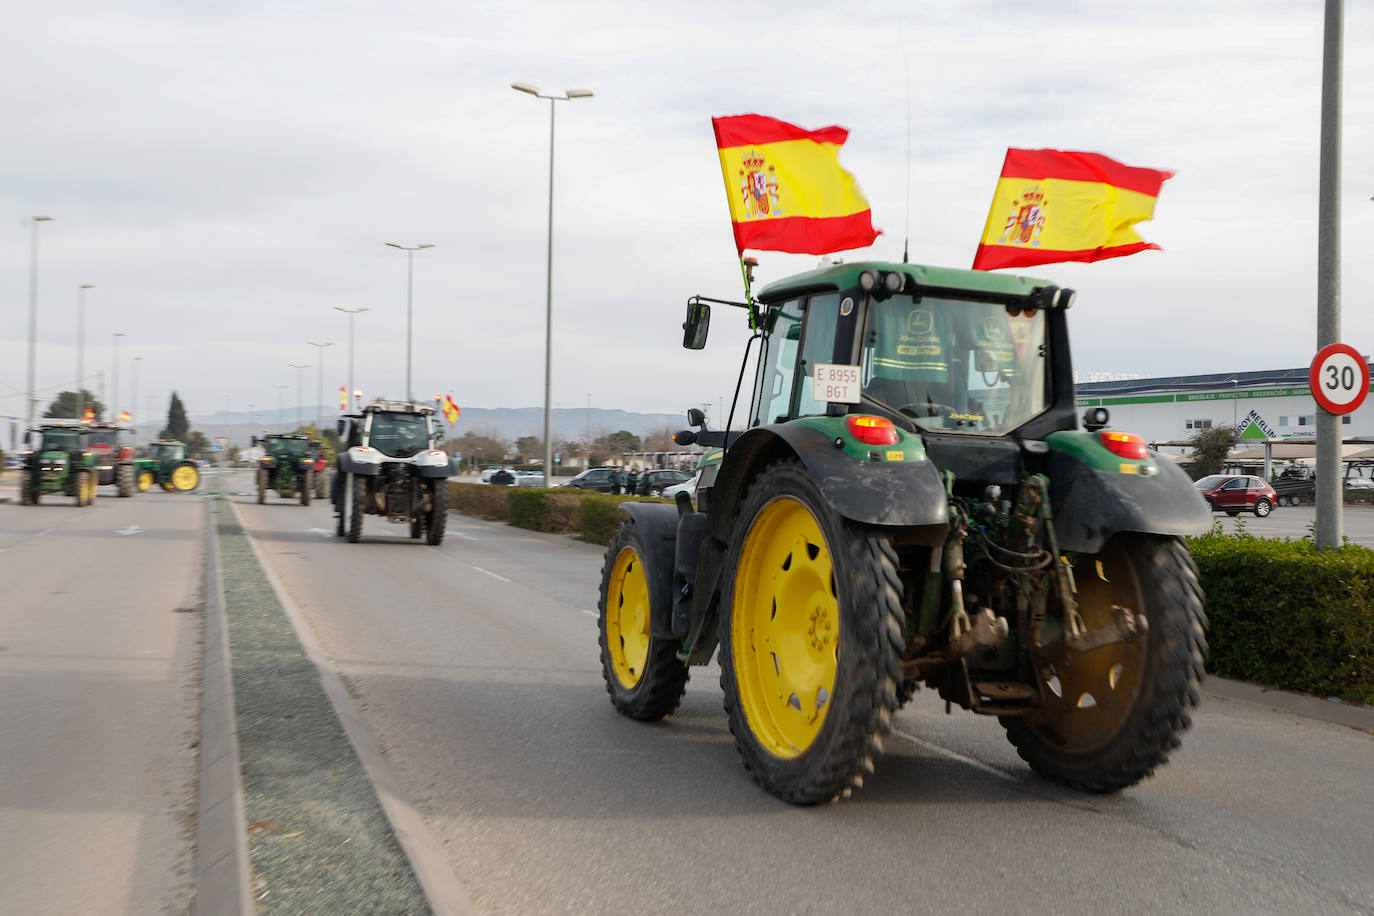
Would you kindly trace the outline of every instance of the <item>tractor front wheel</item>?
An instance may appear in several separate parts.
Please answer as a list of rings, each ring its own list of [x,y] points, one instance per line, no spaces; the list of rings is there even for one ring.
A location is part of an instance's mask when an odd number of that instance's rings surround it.
[[[445,534],[448,509],[448,481],[444,479],[433,479],[430,484],[432,488],[430,506],[425,518],[425,527],[426,543],[430,545],[438,545],[442,543]]]
[[[135,490],[135,468],[130,464],[118,464],[115,469],[115,480],[118,496],[122,498],[133,497]]]
[[[34,496],[34,492],[36,488],[33,483],[32,474],[27,471],[21,472],[20,483],[20,495],[21,505],[31,505],[35,503]]]
[[[140,470],[137,474],[136,481],[137,489],[141,492],[151,489],[155,481],[154,474],[148,470]]]
[[[792,804],[821,804],[862,785],[864,776],[872,772],[898,702],[903,617],[897,556],[889,538],[834,514],[805,468],[795,460],[782,460],[768,467],[744,495],[727,553],[720,625],[721,679],[729,725],[746,768],[763,789]]]
[[[183,461],[172,471],[171,480],[173,489],[179,492],[187,492],[197,488],[199,481],[199,472],[195,464],[189,461]]]
[[[346,537],[349,542],[357,542],[361,536],[363,524],[364,506],[366,498],[366,480],[362,475],[352,474],[348,482],[348,516]]]
[[[642,721],[656,721],[674,712],[681,701],[689,675],[687,665],[677,658],[680,641],[653,636],[650,621],[650,588],[643,561],[643,542],[634,519],[625,519],[615,531],[604,555],[599,600],[599,641],[604,680],[613,705],[623,716]]]
[[[1110,793],[1135,784],[1165,762],[1191,723],[1191,713],[1199,702],[1207,648],[1205,630],[1207,625],[1196,567],[1180,539],[1146,535],[1120,535],[1096,555],[1080,555],[1074,569],[1079,612],[1088,630],[1110,624],[1117,607],[1146,617],[1148,631],[1132,641],[1101,647],[1042,667],[1043,707],[1027,715],[1000,720],[1020,756],[1041,776],[1089,792]]]

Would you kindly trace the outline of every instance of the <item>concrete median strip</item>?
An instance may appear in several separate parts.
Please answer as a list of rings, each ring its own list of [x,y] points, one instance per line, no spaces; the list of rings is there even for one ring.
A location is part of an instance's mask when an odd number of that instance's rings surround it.
[[[341,680],[319,647],[306,622],[265,563],[230,502],[221,498],[210,503],[218,541],[232,675],[231,687],[242,776],[242,812],[236,828],[246,833],[254,905],[263,912],[323,912],[466,913],[475,911],[466,892],[453,874],[443,848],[405,795],[394,772],[382,756]],[[227,907],[217,912],[244,912]]]

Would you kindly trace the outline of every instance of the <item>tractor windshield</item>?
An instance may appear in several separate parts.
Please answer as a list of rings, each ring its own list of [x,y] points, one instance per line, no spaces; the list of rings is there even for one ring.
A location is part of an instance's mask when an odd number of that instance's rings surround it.
[[[909,416],[925,429],[982,434],[1004,434],[1048,408],[1046,323],[1043,311],[1010,312],[1001,304],[949,299],[897,297],[881,301],[870,300],[861,359],[863,394]]]
[[[429,436],[426,416],[422,414],[378,412],[372,415],[369,440],[369,445],[390,458],[407,458],[429,446]]]
[[[151,453],[153,458],[160,460],[178,460],[184,457],[183,446],[177,444],[163,443],[154,443],[151,447]]]
[[[273,454],[290,457],[300,457],[306,454],[307,440],[301,439],[277,439],[272,441],[269,447]]]
[[[92,447],[99,449],[112,449],[116,446],[117,430],[106,428],[96,428],[90,430],[90,442]]]
[[[42,432],[41,451],[67,451],[79,449],[83,449],[82,431],[74,429],[47,429]]]

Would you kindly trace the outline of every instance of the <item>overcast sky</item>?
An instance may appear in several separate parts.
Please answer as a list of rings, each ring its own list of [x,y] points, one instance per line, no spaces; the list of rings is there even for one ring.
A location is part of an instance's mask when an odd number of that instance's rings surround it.
[[[325,403],[336,403],[347,365],[348,319],[333,307],[358,308],[355,385],[368,395],[405,396],[406,254],[383,243],[435,243],[414,257],[414,394],[476,407],[542,406],[550,104],[509,89],[518,80],[552,91],[588,87],[596,97],[558,103],[554,231],[554,400],[558,406],[671,412],[729,397],[746,334],[742,312],[718,312],[705,352],[680,349],[683,304],[693,292],[734,299],[742,294],[710,116],[757,112],[813,128],[838,123],[851,131],[840,160],[856,177],[884,234],[870,249],[844,255],[899,260],[908,218],[913,262],[969,267],[1007,146],[1094,150],[1134,165],[1174,170],[1142,235],[1165,249],[1088,265],[1053,265],[1027,272],[1080,290],[1071,323],[1077,370],[1162,375],[1303,366],[1315,352],[1318,157],[1323,4],[1318,0],[1149,2],[710,2],[441,3],[67,0],[7,6],[0,114],[8,138],[0,172],[0,306],[0,414],[24,414],[31,215],[55,217],[40,227],[37,386],[43,404],[75,383],[77,286],[87,282],[86,385],[98,393],[119,331],[120,405],[131,407],[130,361],[139,355],[139,402],[161,413],[175,388],[193,414],[295,406],[299,363],[319,364],[309,340],[338,342],[325,352]],[[1346,8],[1342,203],[1344,340],[1369,353],[1374,341],[1374,8],[1353,2]],[[760,253],[762,283],[815,265],[816,257]],[[303,371],[305,404],[316,403],[317,372]]]

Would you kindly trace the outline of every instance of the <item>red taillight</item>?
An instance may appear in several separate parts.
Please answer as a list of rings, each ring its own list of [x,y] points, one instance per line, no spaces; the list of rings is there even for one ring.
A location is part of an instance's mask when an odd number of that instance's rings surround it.
[[[119,456],[119,460],[126,461],[133,459],[133,447],[125,446],[120,448]]]
[[[1144,459],[1148,457],[1147,445],[1141,437],[1133,434],[1117,432],[1104,431],[1099,433],[1100,440],[1105,447],[1114,454],[1127,459]]]
[[[898,433],[892,422],[885,418],[866,415],[854,415],[846,417],[846,426],[850,434],[859,441],[865,444],[879,446],[896,444],[898,440]]]

